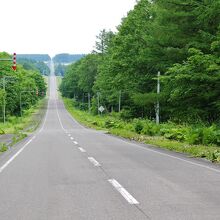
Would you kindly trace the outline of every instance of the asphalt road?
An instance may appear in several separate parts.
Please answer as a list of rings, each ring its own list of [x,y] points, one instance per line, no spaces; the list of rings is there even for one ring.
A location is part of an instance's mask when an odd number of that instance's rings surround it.
[[[50,93],[47,112],[43,123],[37,132],[21,143],[17,147],[0,158],[0,220],[79,220],[131,220],[154,219],[163,220],[196,219],[201,220],[220,219],[220,168],[204,161],[188,158],[186,156],[152,148],[148,146],[134,143],[83,127],[73,119],[65,109],[63,103],[57,97],[56,79],[51,75],[50,80]]]

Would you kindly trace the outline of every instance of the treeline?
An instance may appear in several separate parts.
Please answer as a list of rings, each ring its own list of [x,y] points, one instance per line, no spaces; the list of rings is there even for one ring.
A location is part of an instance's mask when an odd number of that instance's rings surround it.
[[[139,0],[134,9],[128,13],[127,17],[123,18],[122,22],[118,27],[118,32],[114,33],[104,30],[97,37],[96,50],[70,66],[67,70],[62,82],[60,89],[64,96],[86,102],[88,93],[93,97],[92,102],[93,113],[97,112],[97,103],[104,106],[108,112],[120,110],[119,103],[121,104],[122,114],[127,117],[146,117],[150,119],[155,119],[155,108],[158,101],[160,102],[160,112],[161,120],[166,121],[170,120],[180,122],[189,122],[193,123],[202,122],[212,123],[218,121],[220,117],[220,28],[220,0],[214,0],[210,1],[204,0],[188,0],[184,1],[178,0],[172,0],[168,1],[160,0],[151,1],[145,0]],[[157,77],[160,71],[161,93],[157,95]]]
[[[46,85],[43,77],[40,72],[35,69],[26,69],[21,65],[17,65],[17,70],[15,71],[12,70],[12,61],[0,61],[0,107],[1,105],[0,112],[0,117],[3,121],[4,109],[5,109],[7,119],[7,116],[17,116],[21,114],[21,109],[23,110],[28,109],[35,104],[36,104],[39,99],[43,98],[46,94]],[[2,52],[4,53],[0,53],[0,59],[10,59],[12,58],[8,53]]]
[[[85,56],[86,55],[80,54],[73,54],[63,53],[61,54],[57,54],[54,58],[53,56],[53,61],[55,64],[55,75],[58,76],[64,76],[65,70],[66,72],[67,65],[75,62],[81,59],[81,58]]]
[[[18,58],[17,61],[17,63],[22,65],[25,70],[33,70],[38,71],[43,75],[49,76],[48,75],[50,74],[50,70],[48,66],[48,65],[41,61],[37,61],[25,58]]]
[[[55,63],[55,68],[54,72],[55,70],[55,75],[58,76],[64,76],[67,66],[67,65],[62,64],[58,63]]]
[[[20,59],[24,59],[33,60],[37,62],[49,62],[51,59],[49,55],[47,54],[17,54],[17,58]]]
[[[72,54],[64,53],[62,54],[57,54],[53,59],[54,62],[57,63],[72,63],[78,61],[80,59],[85,55],[81,54]]]

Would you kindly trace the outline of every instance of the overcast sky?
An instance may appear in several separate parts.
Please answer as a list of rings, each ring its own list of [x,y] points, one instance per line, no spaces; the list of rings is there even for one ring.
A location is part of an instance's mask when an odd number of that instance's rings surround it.
[[[116,30],[116,26],[120,24],[122,17],[126,16],[128,11],[134,8],[136,0],[2,0],[0,6],[0,20],[1,24],[0,39],[0,52],[5,51],[11,53],[15,52],[20,53],[48,53],[52,55],[65,52],[70,53],[87,53],[91,52],[95,43],[96,37],[101,29],[110,29],[114,31]]]

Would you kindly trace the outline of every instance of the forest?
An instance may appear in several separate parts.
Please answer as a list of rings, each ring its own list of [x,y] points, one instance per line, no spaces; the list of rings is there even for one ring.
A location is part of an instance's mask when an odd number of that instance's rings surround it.
[[[5,120],[3,118],[4,112],[5,108],[6,121],[9,116],[19,116],[23,113],[21,111],[28,109],[35,105],[38,101],[38,100],[43,98],[46,94],[46,84],[43,77],[38,69],[34,66],[32,62],[28,62],[26,59],[24,66],[17,64],[17,69],[15,72],[12,68],[12,61],[0,61],[0,107],[1,105],[0,112],[0,118],[1,122]],[[0,52],[0,59],[11,59],[12,56],[5,52]],[[28,63],[28,69],[26,67]]]
[[[75,54],[61,53],[63,54],[58,54],[53,57],[53,61],[56,63],[72,63],[80,59],[85,55],[81,54]]]
[[[105,114],[112,111],[118,112],[126,118],[137,118],[142,117],[151,120],[155,120],[155,110],[158,103],[160,104],[160,118],[161,122],[171,121],[177,123],[188,123],[192,124],[201,123],[208,124],[219,123],[220,115],[220,6],[220,0],[188,0],[184,1],[178,0],[157,0],[153,1],[139,0],[134,8],[122,20],[121,24],[117,27],[118,31],[114,33],[105,29],[100,32],[95,43],[95,50],[78,61],[68,67],[60,87],[63,96],[77,100],[79,106],[83,109],[88,108],[87,101],[88,93],[92,98],[92,105],[91,109],[94,114],[98,114],[97,108],[98,102],[106,108]],[[160,93],[157,92],[158,72],[160,72]]]
[[[17,54],[17,58],[20,59],[24,59],[33,60],[37,62],[49,62],[51,59],[49,55],[47,54]]]
[[[48,76],[50,74],[50,70],[48,66],[48,65],[41,61],[37,61],[25,58],[18,58],[17,61],[18,64],[22,65],[24,69],[28,70],[32,70],[40,72],[43,75]]]

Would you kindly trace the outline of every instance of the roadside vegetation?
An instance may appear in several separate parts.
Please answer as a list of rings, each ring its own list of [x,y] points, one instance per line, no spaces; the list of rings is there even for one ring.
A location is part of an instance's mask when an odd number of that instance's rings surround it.
[[[12,140],[10,141],[10,145],[12,145],[25,137],[26,137],[27,133],[31,132],[37,127],[43,116],[43,110],[45,106],[46,100],[45,98],[46,94],[46,78],[41,75],[40,71],[36,69],[31,61],[25,60],[24,66],[19,64],[16,71],[12,70],[11,66],[12,66],[11,61],[0,61],[0,128],[0,152],[6,151],[8,146],[4,143],[5,136],[10,136]],[[0,54],[0,59],[9,59],[12,57],[8,54],[4,52]]]
[[[103,29],[97,37],[94,51],[73,64],[67,67],[60,88],[62,96],[74,100],[70,101],[65,100],[66,105],[72,101],[74,107],[85,112],[73,110],[76,117],[92,126],[108,129],[112,133],[125,137],[146,142],[180,152],[185,152],[197,157],[204,157],[212,161],[219,161],[220,131],[220,58],[220,4],[219,0],[209,1],[203,1],[192,0],[182,1],[176,0],[164,1],[160,0],[156,1],[140,0],[136,5],[119,24],[117,33]],[[158,104],[160,104],[160,124],[156,124],[156,112],[158,113]],[[103,117],[97,116],[100,105],[104,107]],[[158,88],[160,80],[160,92]],[[91,114],[87,114],[88,109]]]
[[[197,157],[204,158],[213,162],[220,162],[220,130],[213,126],[208,127],[200,125],[178,125],[171,122],[161,123],[163,124],[158,125],[154,122],[147,119],[136,118],[132,119],[127,119],[125,116],[123,111],[120,113],[112,112],[111,114],[97,115],[91,115],[88,111],[84,111],[79,109],[79,103],[71,99],[63,98],[65,106],[72,115],[75,118],[81,123],[88,127],[100,130],[104,130],[109,133],[115,135],[147,144],[155,145],[155,146],[163,148],[177,152],[185,153],[193,157]]]
[[[42,117],[43,118],[45,113],[47,100],[45,99],[40,100],[37,104],[33,106],[29,109],[24,111],[23,115],[22,117],[10,116],[5,124],[1,123],[0,124],[0,138],[2,134],[3,135],[10,135],[10,140],[7,144],[3,141],[0,142],[0,152],[2,152],[6,151],[15,144],[26,137],[30,133],[31,133],[36,130],[42,121]]]
[[[11,116],[21,116],[23,111],[28,109],[35,105],[40,100],[44,98],[46,94],[46,84],[44,79],[40,72],[35,69],[26,69],[21,65],[17,65],[17,70],[13,71],[11,67],[12,66],[11,61],[0,61],[0,107],[1,105],[0,112],[0,121],[3,122],[4,114],[6,121]],[[4,52],[0,54],[0,58],[5,59],[12,57],[8,54]],[[3,113],[5,108],[5,114]]]

